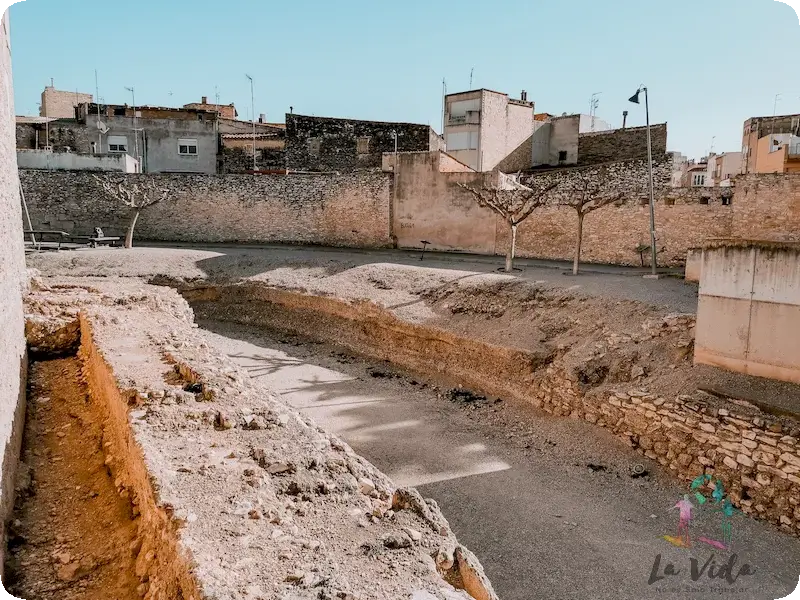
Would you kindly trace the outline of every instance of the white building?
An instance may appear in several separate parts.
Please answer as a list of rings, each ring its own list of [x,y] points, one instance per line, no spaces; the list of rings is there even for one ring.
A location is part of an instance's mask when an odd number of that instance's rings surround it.
[[[460,93],[450,94],[445,97],[445,111],[444,130],[446,149],[449,154],[477,171],[491,171],[505,158],[529,139],[533,132],[534,103],[527,100],[527,92],[523,91],[520,99],[512,99],[506,94],[485,89],[481,89]]]
[[[707,169],[704,185],[708,187],[727,187],[731,185],[731,179],[742,171],[742,164],[743,156],[742,152],[727,152],[720,154],[710,154],[708,158]]]

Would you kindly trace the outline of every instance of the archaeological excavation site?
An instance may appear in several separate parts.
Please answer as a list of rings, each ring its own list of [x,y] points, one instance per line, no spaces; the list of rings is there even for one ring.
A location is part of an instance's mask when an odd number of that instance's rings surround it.
[[[800,425],[793,412],[800,395],[792,383],[757,381],[693,362],[697,317],[632,299],[626,291],[604,297],[586,295],[546,281],[414,264],[392,264],[303,249],[206,251],[142,247],[29,255],[24,310],[28,362],[26,414],[8,529],[4,583],[19,598],[228,598],[335,599],[648,598],[661,583],[666,562],[688,569],[692,557],[715,568],[698,583],[747,590],[750,598],[781,598],[795,588],[800,546]],[[712,514],[697,517],[698,536],[690,549],[676,544],[677,502],[686,493],[715,502],[714,489],[731,509],[729,547],[717,547],[719,518]]]
[[[750,118],[707,146],[743,136],[744,152],[709,153],[698,161],[669,148],[666,116],[681,117],[676,138],[706,135],[657,87],[610,91],[602,98],[625,106],[619,129],[597,117],[600,92],[592,94],[590,115],[565,113],[575,86],[546,82],[547,70],[489,37],[488,10],[450,7],[442,28],[399,8],[390,15],[329,3],[261,7],[236,0],[213,15],[145,2],[120,16],[114,3],[103,5],[102,27],[51,2],[46,14],[30,12],[37,1],[19,3],[23,70],[38,51],[44,64],[89,72],[85,59],[112,60],[116,89],[106,105],[95,69],[93,94],[59,90],[51,76],[31,117],[41,73],[24,73],[15,115],[7,12],[0,35],[0,596],[26,600],[790,600],[800,586],[800,115],[778,115]],[[442,98],[423,99],[423,73],[402,74],[416,51],[426,66],[459,58],[440,50],[441,39],[467,39],[466,20],[480,25],[481,53],[503,47],[503,67],[557,106],[544,113],[523,88],[518,97],[484,88],[442,90]],[[246,47],[262,70],[216,86],[214,99],[177,88],[181,80],[237,70],[227,34],[241,39],[242,16],[257,13],[281,24],[297,18],[313,34],[304,66],[299,52],[277,67]],[[178,75],[161,47],[121,55],[109,21],[171,39],[193,53]],[[359,41],[380,42],[383,74],[330,62],[340,51],[321,37],[332,33]],[[267,40],[282,52],[300,37],[298,26],[273,27]],[[580,65],[609,79],[595,47],[579,49]],[[504,41],[523,19],[495,9]],[[350,118],[371,111],[407,110],[390,122]],[[441,132],[417,112],[441,101]],[[173,34],[179,27],[195,36],[208,28],[218,46]],[[293,102],[283,118],[255,104]],[[248,108],[227,97],[247,85]],[[94,26],[79,35],[64,25],[79,20]],[[737,95],[725,90],[724,109],[733,110]],[[326,12],[353,25],[331,28]],[[407,44],[412,25],[426,31]],[[165,16],[178,9],[179,25]]]

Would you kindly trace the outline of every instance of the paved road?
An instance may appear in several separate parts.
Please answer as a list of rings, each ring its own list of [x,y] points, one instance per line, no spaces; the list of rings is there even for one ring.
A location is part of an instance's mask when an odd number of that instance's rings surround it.
[[[529,259],[516,259],[516,275],[526,280],[547,282],[587,294],[640,301],[666,307],[674,312],[695,313],[697,308],[697,286],[677,277],[681,270],[671,269],[660,270],[667,276],[657,280],[648,280],[641,278],[649,269],[603,265],[583,265],[581,275],[571,276],[572,264],[567,262]],[[153,244],[158,247],[185,248],[218,252],[226,255],[215,260],[215,266],[220,269],[226,257],[240,264],[243,257],[255,261],[256,266],[260,258],[263,262],[287,261],[336,262],[352,266],[374,263],[389,263],[489,273],[495,272],[504,266],[504,257],[436,252],[427,252],[421,262],[421,251],[387,250],[366,250],[303,246],[269,245],[262,246],[224,245]]]
[[[696,557],[702,566],[711,555],[717,564],[727,562],[732,555],[701,546],[681,551],[661,538],[674,532],[678,515],[671,508],[684,492],[675,481],[606,432],[576,420],[554,418],[508,402],[457,403],[439,395],[433,384],[347,355],[335,348],[241,326],[203,322],[210,340],[244,367],[254,380],[281,393],[288,402],[338,434],[401,485],[416,485],[425,496],[436,498],[460,540],[479,555],[502,600],[616,600],[736,598],[754,600],[783,598],[796,587],[800,573],[800,540],[785,535],[766,524],[740,516],[734,519],[734,532],[737,572],[745,562],[757,571],[753,575],[740,577],[734,584],[704,576],[694,583],[690,575],[690,559]],[[680,573],[647,585],[658,555],[662,558],[655,577],[663,576],[668,562]],[[630,478],[630,468],[641,462],[653,473],[645,478]],[[701,519],[698,524],[713,536],[719,525]]]

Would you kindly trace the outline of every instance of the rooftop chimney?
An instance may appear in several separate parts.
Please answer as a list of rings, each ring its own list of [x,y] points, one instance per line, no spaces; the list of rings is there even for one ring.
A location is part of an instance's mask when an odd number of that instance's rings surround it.
[[[201,100],[202,105],[203,104],[207,104],[207,97],[205,96],[203,96]]]
[[[525,102],[527,101],[527,92],[526,90],[522,90],[521,93],[521,100]]]
[[[629,114],[627,110],[623,111],[623,120],[622,129],[625,129],[626,127],[626,123],[628,114]]]
[[[266,121],[266,115],[262,113],[262,114],[259,115],[259,123],[265,123]]]

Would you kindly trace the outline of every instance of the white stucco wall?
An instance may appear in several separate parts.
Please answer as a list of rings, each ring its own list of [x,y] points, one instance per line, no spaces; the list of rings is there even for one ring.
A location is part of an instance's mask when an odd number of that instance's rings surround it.
[[[19,168],[28,169],[53,170],[78,170],[111,171],[133,173],[137,172],[137,161],[128,154],[91,155],[61,152],[50,152],[39,150],[17,150],[17,161]]]
[[[26,281],[22,230],[22,214],[16,156],[15,124],[8,12],[3,15],[0,31],[0,114],[0,377],[0,463],[2,467],[0,486],[0,534],[4,534],[4,524],[13,506],[14,475],[19,456],[24,416],[26,353],[22,299],[23,287]],[[0,547],[0,561],[2,561],[5,546],[4,542]]]

